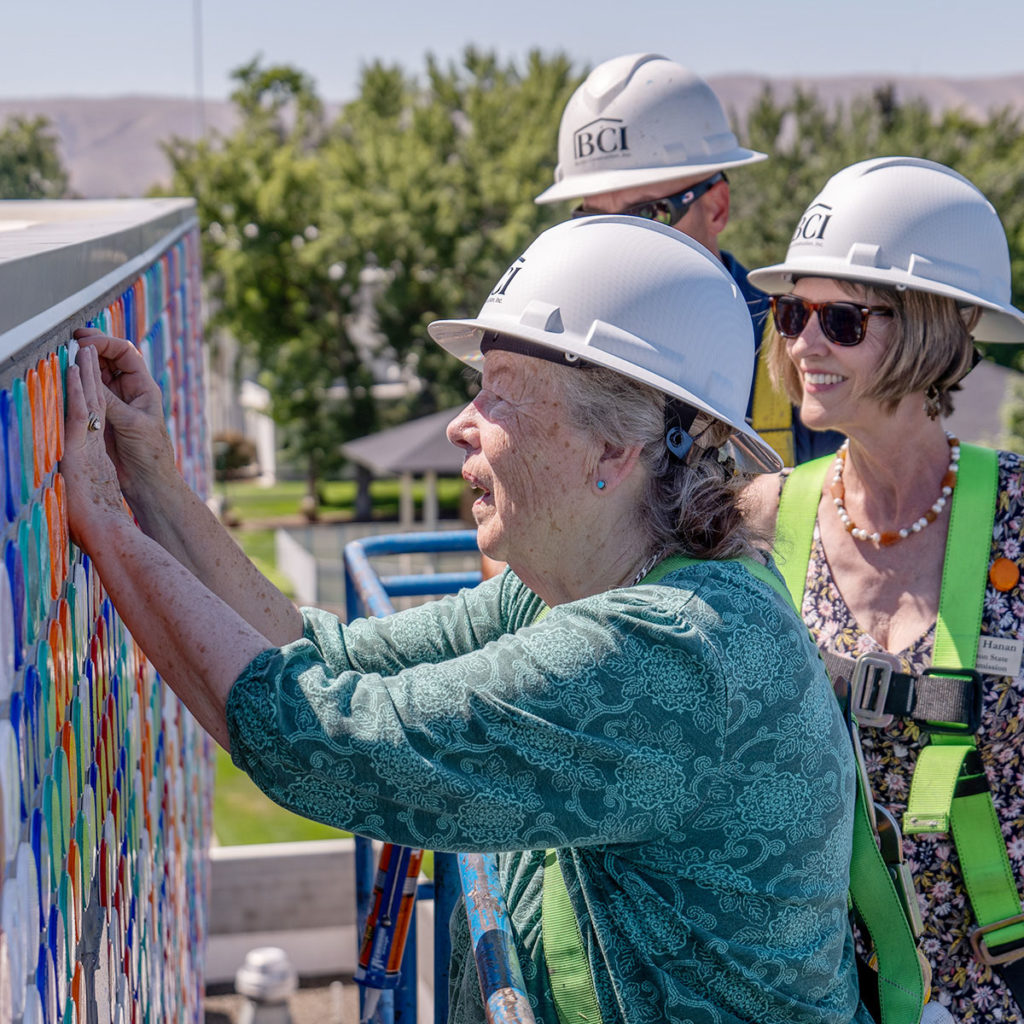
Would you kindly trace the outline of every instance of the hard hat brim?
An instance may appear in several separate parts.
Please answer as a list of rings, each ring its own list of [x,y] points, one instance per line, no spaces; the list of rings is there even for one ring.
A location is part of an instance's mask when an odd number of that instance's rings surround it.
[[[891,268],[852,267],[845,261],[833,258],[820,257],[803,261],[796,260],[748,271],[748,283],[769,294],[786,294],[792,292],[797,278],[806,277],[831,278],[872,285],[902,288],[943,296],[978,308],[982,313],[972,333],[974,341],[1002,344],[1024,344],[1024,314],[1011,305],[996,303],[982,298],[971,292],[938,282],[930,282],[920,277]]]
[[[566,176],[563,180],[551,186],[535,198],[535,203],[540,205],[587,197],[608,192],[648,185],[652,185],[682,177],[706,176],[717,172],[766,160],[768,155],[740,147],[723,154],[712,162],[701,164],[683,164],[652,168],[610,169],[600,172]]]
[[[754,474],[779,472],[783,466],[782,458],[745,422],[737,422],[674,382],[612,354],[566,337],[561,339],[557,350],[567,352],[620,373],[681,400],[727,424],[734,432],[730,440],[737,466],[742,472]],[[485,331],[495,329],[495,324],[474,318],[461,320],[440,320],[432,322],[427,328],[431,338],[446,351],[468,365],[480,370],[482,362],[480,344]],[[540,330],[533,330],[521,324],[505,333],[552,349],[550,333]]]

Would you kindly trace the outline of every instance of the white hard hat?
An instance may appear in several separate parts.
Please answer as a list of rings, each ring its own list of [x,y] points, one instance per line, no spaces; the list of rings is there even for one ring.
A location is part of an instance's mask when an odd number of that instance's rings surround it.
[[[767,292],[777,294],[791,291],[798,276],[827,277],[932,293],[979,307],[982,314],[972,334],[979,342],[1024,343],[1024,315],[1011,305],[1010,259],[1005,233],[994,207],[970,181],[944,165],[913,157],[885,157],[859,162],[835,174],[804,213],[796,229],[783,263],[750,271],[749,282]]]
[[[594,69],[569,100],[560,123],[555,183],[534,200],[542,204],[693,176],[709,175],[721,170],[766,159],[766,155],[739,146],[716,96],[706,82],[680,65],[658,54],[625,55],[605,62]]]
[[[782,460],[744,421],[754,368],[754,338],[747,304],[726,269],[701,244],[661,223],[620,215],[602,215],[563,222],[542,233],[498,281],[475,319],[433,321],[428,328],[431,337],[449,352],[470,365],[479,364],[484,333],[493,332],[562,353],[569,366],[582,359],[640,381],[709,414],[733,428],[732,443],[740,468],[751,472],[778,471]]]

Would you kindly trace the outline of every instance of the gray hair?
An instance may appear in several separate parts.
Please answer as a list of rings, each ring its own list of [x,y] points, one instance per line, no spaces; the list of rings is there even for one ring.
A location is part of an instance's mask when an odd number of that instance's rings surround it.
[[[684,460],[677,459],[666,446],[665,411],[668,397],[663,392],[608,369],[591,366],[584,369],[553,366],[564,384],[567,404],[577,426],[617,448],[642,444],[641,463],[647,471],[646,486],[636,513],[641,527],[649,534],[652,548],[707,559],[722,559],[754,554],[757,538],[742,518],[737,499],[747,480],[734,474],[731,460],[724,459],[720,450],[732,433],[732,428],[707,414],[699,413],[689,431],[695,442]]]

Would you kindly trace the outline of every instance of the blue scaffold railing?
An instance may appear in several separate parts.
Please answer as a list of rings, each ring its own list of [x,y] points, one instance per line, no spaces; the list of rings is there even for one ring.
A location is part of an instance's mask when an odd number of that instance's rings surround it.
[[[434,1022],[442,1024],[447,1020],[450,947],[448,923],[459,896],[463,895],[488,1024],[533,1024],[534,1018],[527,999],[507,911],[500,889],[495,858],[491,855],[434,853],[434,882],[419,882],[416,899],[434,901]],[[475,530],[385,535],[349,542],[344,551],[346,612],[349,619],[361,614],[381,616],[394,612],[392,598],[403,596],[440,596],[480,582],[480,571],[380,576],[371,565],[371,557],[407,554],[436,554],[478,551]],[[414,1024],[417,1020],[416,922],[413,914],[397,988],[382,993],[372,1019],[379,1024]],[[371,840],[356,837],[357,929],[361,941],[373,904],[376,864]]]

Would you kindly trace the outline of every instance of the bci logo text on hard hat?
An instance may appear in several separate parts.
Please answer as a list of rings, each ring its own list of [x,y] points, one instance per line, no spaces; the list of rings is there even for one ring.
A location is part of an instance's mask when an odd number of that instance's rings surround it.
[[[509,286],[517,275],[523,268],[525,261],[524,256],[520,256],[508,269],[499,280],[489,295],[487,302],[501,302]]]
[[[601,158],[628,151],[627,134],[627,127],[621,119],[599,118],[576,130],[573,137],[574,157],[578,161],[594,158]]]
[[[826,229],[833,213],[833,208],[827,204],[816,202],[805,211],[793,235],[791,242],[805,241],[812,242],[822,240]]]

